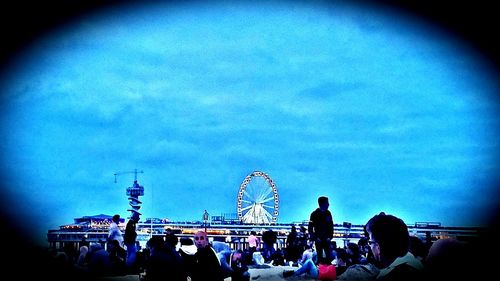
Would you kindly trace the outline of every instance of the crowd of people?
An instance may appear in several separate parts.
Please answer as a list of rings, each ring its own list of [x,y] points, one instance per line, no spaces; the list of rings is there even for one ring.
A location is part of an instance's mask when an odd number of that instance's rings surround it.
[[[136,274],[144,281],[167,280],[197,281],[202,280],[223,280],[227,278],[236,281],[251,281],[250,268],[262,268],[278,266],[286,266],[281,278],[305,275],[318,280],[371,280],[376,281],[411,280],[472,280],[472,273],[466,259],[474,254],[469,244],[455,239],[441,239],[427,245],[421,238],[409,235],[407,226],[399,217],[381,212],[373,217],[365,224],[365,236],[355,243],[338,246],[333,239],[334,229],[333,217],[329,209],[328,197],[320,196],[318,200],[318,208],[311,213],[308,227],[301,226],[299,230],[292,226],[283,249],[276,247],[276,233],[270,229],[258,234],[252,231],[247,238],[248,246],[242,249],[231,249],[228,243],[210,240],[206,232],[200,230],[191,237],[179,237],[170,231],[162,236],[152,236],[143,250],[136,240],[136,227],[139,217],[133,215],[127,223],[124,233],[120,230],[119,223],[120,215],[114,215],[109,230],[108,239],[105,244],[81,245],[79,254],[57,253],[53,256],[61,274],[69,274],[87,277]]]

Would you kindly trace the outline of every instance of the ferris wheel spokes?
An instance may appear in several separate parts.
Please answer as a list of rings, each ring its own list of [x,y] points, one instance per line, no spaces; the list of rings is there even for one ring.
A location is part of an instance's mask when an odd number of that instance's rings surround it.
[[[243,211],[245,211],[249,209],[254,207],[255,206],[253,203],[252,205],[248,205],[248,206],[241,209]]]
[[[264,208],[263,211],[264,211],[266,216],[270,218],[274,217],[266,210]]]
[[[270,197],[261,201],[258,202],[260,203],[264,203],[268,202],[275,199],[273,198],[275,197]],[[274,207],[269,207],[272,208]]]

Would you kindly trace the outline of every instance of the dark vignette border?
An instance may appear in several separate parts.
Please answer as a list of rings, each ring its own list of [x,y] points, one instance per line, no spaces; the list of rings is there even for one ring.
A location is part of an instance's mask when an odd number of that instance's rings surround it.
[[[443,29],[461,40],[482,55],[491,68],[494,77],[498,77],[500,62],[500,40],[498,40],[500,21],[494,1],[481,0],[477,1],[458,1],[380,0],[378,1],[343,1],[377,6],[397,10],[422,19]],[[122,5],[160,1],[102,0],[48,0],[44,1],[28,0],[21,0],[2,5],[0,12],[0,30],[2,37],[2,42],[0,46],[0,78],[14,63],[16,57],[20,54],[40,37],[91,12]],[[41,272],[47,272],[51,278],[51,270],[47,271],[38,250],[30,241],[30,233],[19,226],[30,225],[29,221],[18,222],[13,218],[4,215],[5,202],[1,199],[0,213],[0,232],[8,262],[2,264],[2,268],[8,270],[19,277],[30,277],[34,280],[47,278]],[[491,222],[491,231],[485,234],[484,241],[489,248],[478,252],[488,256],[492,253],[498,253],[499,247],[495,237],[500,229],[500,207],[496,206],[497,210],[491,214],[485,214]],[[492,183],[500,196],[499,186],[500,179],[494,178]],[[317,1],[319,5],[328,5],[329,1]],[[0,198],[6,187],[0,185]],[[485,262],[489,260],[477,256],[470,259],[480,259]],[[495,268],[484,263],[480,268]],[[161,1],[175,5],[177,1]],[[5,161],[2,154],[0,161]]]

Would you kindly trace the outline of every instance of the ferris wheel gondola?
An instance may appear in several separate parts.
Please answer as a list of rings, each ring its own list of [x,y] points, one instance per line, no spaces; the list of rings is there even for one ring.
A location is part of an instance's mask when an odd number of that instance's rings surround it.
[[[275,223],[277,219],[279,203],[277,189],[272,179],[267,174],[260,171],[254,171],[245,178],[240,186],[237,199],[237,209],[239,220],[244,223],[255,224],[264,224]]]

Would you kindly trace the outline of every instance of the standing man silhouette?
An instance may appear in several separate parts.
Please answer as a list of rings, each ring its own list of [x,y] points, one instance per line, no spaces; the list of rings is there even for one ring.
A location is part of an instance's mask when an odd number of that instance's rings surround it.
[[[318,199],[318,203],[319,207],[311,213],[308,228],[309,233],[311,241],[315,243],[316,250],[317,254],[317,264],[321,263],[326,264],[331,263],[332,259],[331,239],[333,238],[334,226],[332,215],[330,211],[328,210],[329,206],[329,202],[328,198],[324,196],[320,196]]]
[[[136,241],[137,237],[136,226],[140,219],[139,213],[134,211],[131,217],[127,223],[124,236],[124,243],[126,246],[127,253],[126,262],[127,269],[131,272],[135,273],[136,269],[137,250]]]

